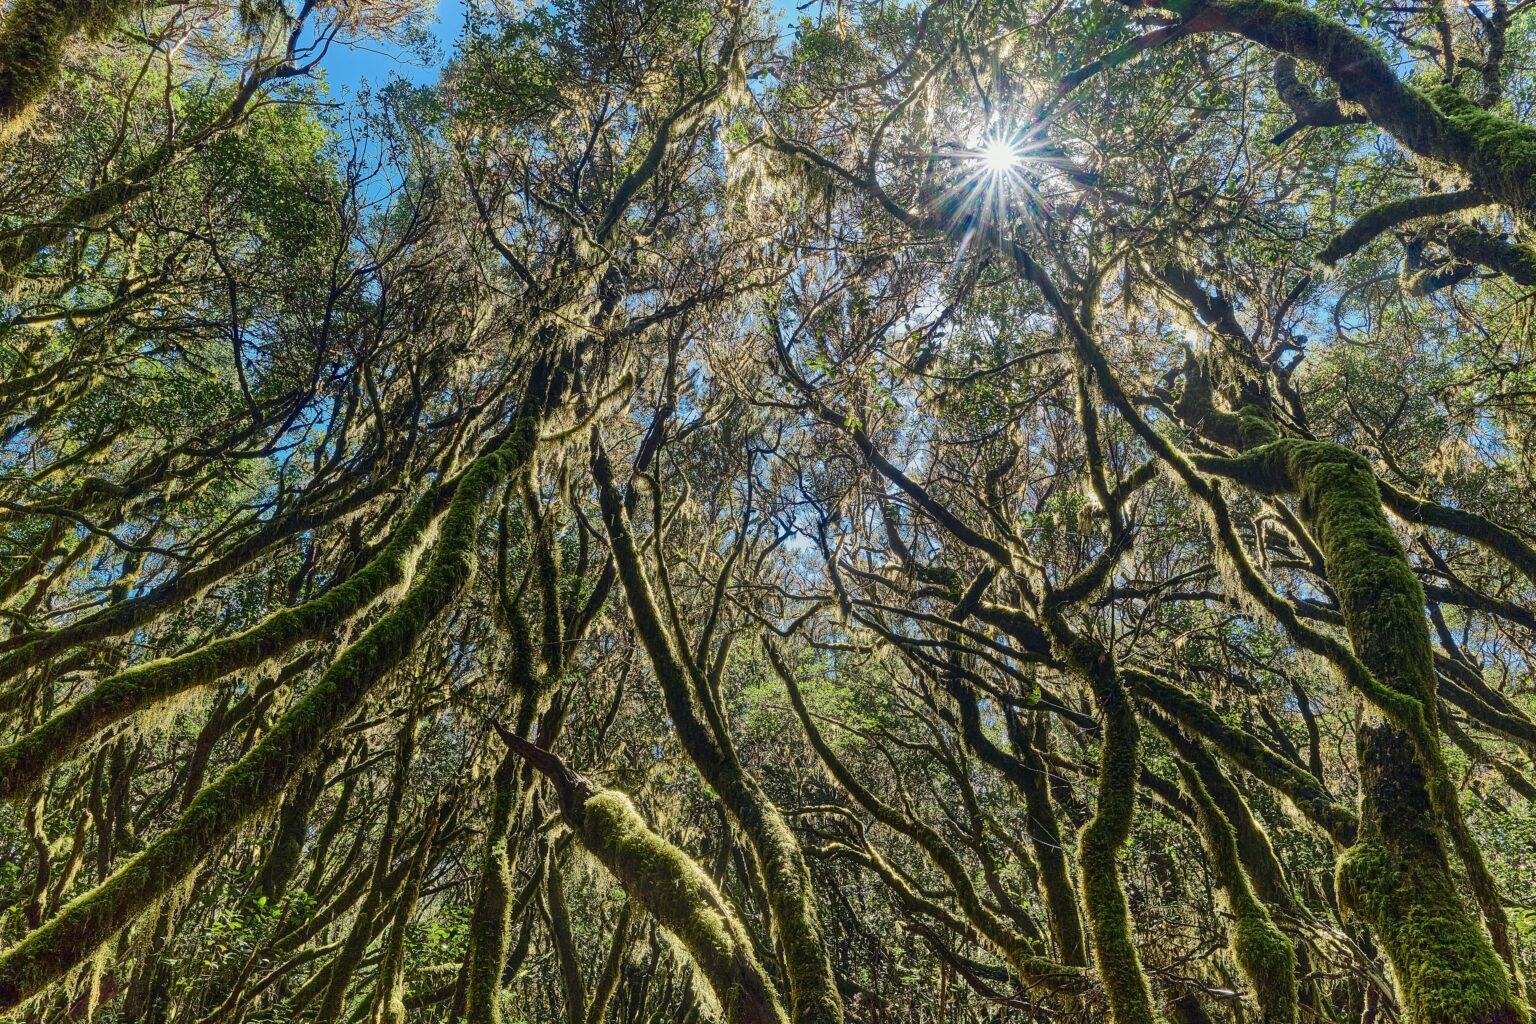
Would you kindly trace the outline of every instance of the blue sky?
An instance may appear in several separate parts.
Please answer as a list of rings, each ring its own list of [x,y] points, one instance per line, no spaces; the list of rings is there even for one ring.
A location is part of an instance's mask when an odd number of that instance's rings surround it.
[[[364,40],[351,44],[338,42],[333,44],[322,64],[326,79],[334,93],[355,92],[365,83],[376,88],[386,83],[393,73],[419,84],[432,81],[436,78],[441,62],[450,56],[464,25],[466,0],[436,0],[430,31],[440,50],[437,60],[428,64],[412,53],[390,44]],[[793,23],[797,14],[794,0],[771,0],[771,6],[783,26]]]
[[[425,62],[417,55],[386,43],[363,40],[353,44],[334,42],[322,64],[326,79],[334,93],[355,92],[365,83],[377,88],[387,82],[393,74],[414,82],[423,83],[436,79],[438,64]],[[439,62],[449,55],[462,29],[465,15],[465,0],[438,0],[430,30],[440,49]]]

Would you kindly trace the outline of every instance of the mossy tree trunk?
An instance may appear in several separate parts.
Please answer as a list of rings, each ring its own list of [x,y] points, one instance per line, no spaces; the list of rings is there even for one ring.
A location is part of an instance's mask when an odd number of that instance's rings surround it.
[[[331,963],[330,977],[315,1016],[316,1024],[334,1024],[341,1019],[354,972],[361,963],[375,932],[375,921],[392,892],[387,880],[397,844],[397,832],[409,769],[414,756],[416,724],[414,714],[406,723],[400,733],[389,791],[384,800],[385,815],[363,900],[339,952]]]
[[[428,811],[422,834],[408,868],[401,893],[396,904],[376,974],[374,994],[369,1013],[369,1024],[405,1024],[406,1012],[403,988],[404,981],[406,933],[420,895],[420,889],[440,820],[440,808],[434,807]]]
[[[605,455],[599,452],[593,462],[605,528],[635,626],[652,664],[680,742],[704,778],[718,792],[728,812],[750,842],[762,872],[771,915],[784,952],[796,1024],[841,1024],[844,1013],[801,845],[781,812],[737,757],[726,723],[714,706],[709,684],[689,661],[659,608],[635,541],[624,502],[614,483],[612,470]],[[696,703],[704,710],[704,721],[695,710]]]
[[[507,958],[512,892],[512,877],[508,841],[508,833],[518,790],[517,777],[522,761],[509,751],[499,765],[494,776],[490,818],[487,823],[478,890],[469,925],[470,936],[464,975],[465,996],[464,1015],[469,1024],[500,1024],[500,996],[503,966]]]
[[[1088,951],[1064,842],[1049,793],[1046,770],[1021,722],[1010,711],[1007,725],[1014,750],[1012,754],[999,748],[982,730],[978,696],[957,678],[946,682],[959,708],[963,736],[981,760],[1005,776],[1024,797],[1028,822],[1028,834],[1039,871],[1039,885],[1046,908],[1048,926],[1063,964],[1085,966],[1088,962]]]
[[[1134,944],[1130,915],[1121,878],[1120,859],[1131,837],[1140,764],[1140,736],[1133,705],[1107,651],[1090,641],[1062,636],[1065,659],[1089,681],[1103,727],[1095,815],[1078,835],[1079,882],[1093,943],[1095,963],[1102,983],[1113,1024],[1154,1024],[1161,1019],[1152,1006],[1150,990]]]
[[[620,984],[625,955],[632,938],[633,904],[626,900],[616,920],[608,954],[604,962],[602,970],[592,988],[584,1024],[603,1024],[611,1001]]]
[[[559,862],[561,851],[553,848],[547,857],[545,873],[548,917],[564,999],[566,1024],[584,1024],[587,995],[587,986],[573,935],[569,909],[566,903],[564,874]]]
[[[1362,725],[1357,743],[1361,764],[1362,839],[1341,860],[1337,874],[1340,901],[1370,925],[1392,966],[1407,1020],[1415,1024],[1517,1024],[1529,1020],[1528,1011],[1512,989],[1510,977],[1456,881],[1443,844],[1441,823],[1429,805],[1426,778],[1409,736],[1381,718]]]
[[[652,830],[624,793],[596,788],[566,767],[556,756],[506,731],[501,735],[508,746],[549,778],[555,786],[563,817],[585,849],[618,880],[632,901],[645,908],[685,948],[714,991],[728,1024],[789,1024],[771,979],[757,961],[750,937],[734,909],[707,874],[689,855]]]
[[[1207,434],[1246,453],[1234,460],[1204,460],[1202,464],[1264,492],[1295,495],[1300,519],[1321,551],[1328,583],[1336,595],[1356,662],[1343,667],[1364,698],[1364,718],[1356,734],[1361,776],[1361,819],[1358,839],[1339,861],[1337,881],[1341,903],[1359,915],[1378,937],[1396,976],[1406,1018],[1413,1024],[1512,1024],[1530,1019],[1512,970],[1511,938],[1496,888],[1462,819],[1458,799],[1440,749],[1437,681],[1423,589],[1386,517],[1374,471],[1363,457],[1337,444],[1281,437],[1263,410],[1250,406],[1235,414],[1209,408],[1209,397],[1196,394]],[[1451,867],[1446,838],[1459,854],[1477,903],[1468,903]],[[1196,393],[1205,387],[1197,373],[1189,381]]]
[[[1296,953],[1256,895],[1239,856],[1236,831],[1206,787],[1197,769],[1182,760],[1178,765],[1183,784],[1198,809],[1197,819],[1212,873],[1225,898],[1232,916],[1231,939],[1232,953],[1249,987],[1260,1020],[1265,1024],[1294,1024],[1297,1018]]]

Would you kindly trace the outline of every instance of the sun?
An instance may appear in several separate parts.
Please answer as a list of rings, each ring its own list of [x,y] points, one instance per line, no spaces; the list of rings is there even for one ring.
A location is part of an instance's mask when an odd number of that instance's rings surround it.
[[[979,149],[979,156],[983,166],[991,175],[1000,176],[1009,174],[1017,169],[1023,161],[1023,155],[1017,145],[1005,138],[998,136],[984,140]]]
[[[969,144],[948,146],[944,164],[949,170],[942,188],[926,197],[926,205],[940,221],[964,240],[957,252],[957,260],[964,255],[973,239],[985,233],[1006,236],[1019,224],[1034,217],[1040,204],[1033,179],[1044,146],[1027,132],[1009,124],[994,124],[973,135]]]

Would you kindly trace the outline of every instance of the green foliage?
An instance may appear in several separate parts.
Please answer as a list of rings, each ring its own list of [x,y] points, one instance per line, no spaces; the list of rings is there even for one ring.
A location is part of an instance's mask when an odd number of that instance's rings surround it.
[[[428,4],[11,5],[0,31],[0,1016],[8,1021],[329,1022],[892,1024],[1376,1021],[1524,1024],[1532,969],[1533,695],[1536,323],[1529,297],[1533,27],[1498,4],[1397,9],[1348,0],[1178,0],[1138,12],[1113,2],[849,3],[799,10],[682,0],[476,4],[437,71],[354,92],[327,66],[343,44],[425,54]]]

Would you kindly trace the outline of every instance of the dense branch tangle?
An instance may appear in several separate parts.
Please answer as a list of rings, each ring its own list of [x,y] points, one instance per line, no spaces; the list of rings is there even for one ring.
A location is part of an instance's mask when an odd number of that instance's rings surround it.
[[[1532,392],[1530,17],[1525,3],[1391,6],[1358,26],[1291,3],[844,5],[803,12],[642,0],[482,11],[425,88],[394,86],[329,107],[312,87],[334,37],[399,48],[407,4],[13,5],[0,20],[1,195],[0,471],[0,1015],[26,1021],[567,1021],[892,1022],[1528,1022],[1536,748]]]

